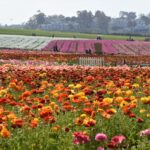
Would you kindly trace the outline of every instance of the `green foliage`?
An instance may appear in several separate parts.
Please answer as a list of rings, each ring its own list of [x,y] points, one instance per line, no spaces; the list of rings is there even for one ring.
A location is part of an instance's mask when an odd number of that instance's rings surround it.
[[[98,43],[96,43],[94,44],[96,52],[95,53],[99,55],[102,55],[102,44]]]

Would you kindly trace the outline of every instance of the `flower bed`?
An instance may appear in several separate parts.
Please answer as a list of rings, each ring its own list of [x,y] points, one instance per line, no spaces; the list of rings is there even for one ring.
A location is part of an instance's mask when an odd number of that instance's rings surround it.
[[[61,63],[66,62],[64,63],[78,64],[80,56],[81,57],[104,57],[105,66],[106,65],[125,65],[123,64],[132,65],[149,64],[150,64],[150,56],[137,56],[119,55],[97,55],[79,54],[75,54],[59,53],[52,53],[48,51],[29,51],[23,50],[25,51],[15,50],[1,50],[0,53],[0,59],[4,59],[6,60],[10,59],[25,60],[35,60],[39,61],[40,60],[49,62],[53,63],[56,62]]]
[[[54,42],[56,46],[57,44],[60,52],[71,53],[78,53],[82,54],[87,52],[85,51],[90,49],[93,54],[96,52],[95,45],[97,43],[101,44],[102,45],[102,49],[103,53],[108,54],[116,54],[139,55],[150,55],[150,42],[139,41],[135,41],[131,42],[132,41],[114,40],[55,40],[57,41],[53,40],[55,41],[50,41],[46,47],[42,48],[42,50],[46,50],[53,51],[54,44]],[[74,44],[73,49],[71,45],[72,45],[73,42]],[[58,43],[63,43],[62,46]]]
[[[2,149],[34,149],[43,150],[56,149],[60,150],[65,149],[96,150],[113,149],[146,149],[150,147],[149,141],[150,127],[150,114],[149,110],[150,98],[150,68],[148,67],[139,68],[121,67],[92,67],[70,66],[50,66],[20,65],[14,65],[6,64],[0,66],[0,141]]]

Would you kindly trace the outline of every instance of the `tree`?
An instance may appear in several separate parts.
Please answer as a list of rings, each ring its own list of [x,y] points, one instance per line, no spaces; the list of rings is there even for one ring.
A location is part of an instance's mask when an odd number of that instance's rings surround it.
[[[37,12],[39,13],[33,16],[35,19],[38,25],[44,24],[46,16],[45,14],[40,11]]]
[[[135,20],[137,16],[136,17],[136,12],[129,12],[127,16],[127,19],[130,20]]]
[[[111,17],[107,17],[104,12],[100,11],[96,11],[95,14],[94,18],[95,24],[95,26],[99,32],[104,33],[108,33],[108,26],[111,19],[109,18]]]
[[[119,13],[119,17],[122,18],[129,20],[134,19],[132,20],[136,19],[137,15],[136,17],[136,12],[132,12],[120,11]]]
[[[30,18],[27,24],[27,26],[33,28],[37,28],[41,26],[41,25],[45,23],[46,17],[46,15],[39,10],[37,12],[37,14],[36,14]]]
[[[122,18],[127,18],[128,14],[128,12],[124,11],[120,11],[119,13],[119,17]]]
[[[150,17],[146,16],[143,14],[142,15],[141,13],[140,18],[145,24],[145,25],[149,25],[150,23]]]
[[[80,26],[80,30],[83,32],[89,32],[92,26],[93,20],[93,15],[91,11],[88,12],[87,10],[82,10],[84,11],[77,11],[77,20]]]
[[[129,12],[127,15],[127,19],[128,23],[127,24],[130,29],[130,35],[134,33],[134,28],[136,25],[136,20],[135,22],[136,17],[137,17],[135,12]]]

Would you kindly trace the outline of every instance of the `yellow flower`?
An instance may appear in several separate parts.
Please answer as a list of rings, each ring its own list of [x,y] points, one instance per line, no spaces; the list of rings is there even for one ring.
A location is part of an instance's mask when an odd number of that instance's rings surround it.
[[[132,99],[131,104],[136,104],[137,103],[137,99],[133,100]]]
[[[134,88],[139,88],[139,84],[135,83],[132,85]]]
[[[71,93],[68,97],[71,99],[74,97]]]
[[[81,96],[80,98],[85,101],[89,100],[88,99],[87,96]]]
[[[116,102],[120,103],[125,99],[122,97],[116,97],[115,100]]]
[[[112,103],[113,101],[113,99],[111,98],[105,98],[104,97],[103,102],[108,103]]]
[[[128,104],[128,102],[124,101],[123,100],[120,104],[120,106],[121,108],[127,106]]]
[[[2,89],[4,90],[0,90],[0,97],[5,96],[3,95],[7,94],[7,89]]]
[[[55,102],[52,102],[51,101],[50,106],[54,107],[55,106]]]
[[[113,81],[110,81],[106,86],[106,88],[110,87],[114,87],[115,85]]]
[[[137,99],[136,98],[135,96],[130,96],[130,100],[132,101]]]
[[[130,96],[134,93],[130,90],[127,90],[125,93],[126,96]]]
[[[149,118],[150,118],[150,114],[145,115]]]
[[[108,96],[109,95],[113,93],[113,91],[107,91]]]
[[[77,96],[85,96],[85,93],[84,92],[80,92],[75,95]]]
[[[100,108],[96,111],[101,113],[105,112],[103,109]]]
[[[86,118],[88,116],[85,114],[81,114],[80,117],[82,119]]]
[[[150,99],[147,97],[142,97],[141,100],[144,104],[145,103],[149,102]]]
[[[70,93],[75,94],[75,91],[73,90],[70,91],[72,92]]]
[[[68,87],[70,88],[74,88],[74,84],[69,84]]]
[[[53,95],[56,99],[59,95],[59,94],[55,92],[54,94],[53,92]]]
[[[82,87],[82,85],[81,84],[77,84],[74,88],[78,89]]]
[[[140,113],[142,113],[146,112],[146,109],[142,109],[141,108]]]
[[[118,89],[115,93],[115,94],[119,95],[123,94],[122,93],[121,89]]]

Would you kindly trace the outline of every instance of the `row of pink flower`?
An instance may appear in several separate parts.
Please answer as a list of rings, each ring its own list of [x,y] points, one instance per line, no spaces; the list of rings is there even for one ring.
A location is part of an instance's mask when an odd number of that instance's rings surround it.
[[[126,139],[127,138],[123,135],[116,135],[112,137],[110,141],[109,140],[107,135],[103,133],[97,133],[95,136],[95,141],[99,142],[100,144],[100,146],[97,149],[98,150],[104,150],[104,149],[105,146],[106,149],[106,147],[109,148],[117,148],[123,144],[123,143]],[[77,145],[82,144],[86,144],[90,142],[90,140],[91,140],[89,135],[85,132],[80,131],[78,132],[74,132],[72,136],[73,136],[73,144]],[[150,129],[145,129],[147,130],[144,130],[140,132],[140,136],[143,136],[150,135]],[[102,147],[101,145],[103,145],[104,147]],[[124,145],[123,145],[124,147],[126,146]]]
[[[114,40],[52,40],[54,41],[50,41],[47,46],[42,49],[43,50],[52,51],[54,46],[58,45],[57,46],[57,47],[61,52],[68,53],[85,53],[85,50],[87,50],[91,49],[93,54],[94,52],[95,54],[95,48],[94,44],[97,43],[103,44],[102,45],[102,49],[104,53],[109,54],[116,54],[120,53],[121,54],[138,55],[150,55],[150,42],[138,41],[132,41]]]

